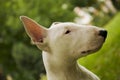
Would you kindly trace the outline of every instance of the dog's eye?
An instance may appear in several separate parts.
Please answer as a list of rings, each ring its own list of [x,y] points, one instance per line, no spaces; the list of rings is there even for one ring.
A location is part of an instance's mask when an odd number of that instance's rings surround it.
[[[72,31],[68,30],[64,33],[67,34],[68,34]]]

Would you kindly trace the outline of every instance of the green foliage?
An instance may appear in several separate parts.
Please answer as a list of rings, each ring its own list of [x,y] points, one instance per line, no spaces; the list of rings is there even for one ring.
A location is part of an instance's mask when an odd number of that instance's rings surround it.
[[[102,26],[106,24],[108,21],[109,23],[109,19],[110,21],[113,16],[114,15],[108,15],[104,13],[101,11],[98,13],[100,14],[95,16],[94,14],[94,20],[93,18],[92,24],[94,24],[96,26]]]
[[[120,58],[119,60],[120,56],[120,26],[119,28],[120,22],[120,13],[118,13],[105,27],[108,31],[108,36],[106,41],[102,49],[95,54],[91,55],[79,60],[79,62],[85,66],[90,69],[97,74],[98,74],[98,75],[101,79],[102,80],[120,80],[120,75],[119,77],[120,72],[119,68],[120,64]]]
[[[116,8],[116,9],[120,10],[120,0],[110,0],[114,3],[113,4]]]
[[[23,28],[23,26],[19,18],[19,16],[24,15],[29,17],[33,19],[42,25],[48,27],[50,26],[52,22],[57,21],[72,21],[75,15],[74,14],[72,11],[70,3],[66,1],[62,0],[54,1],[56,0],[0,0],[0,71],[2,68],[3,73],[5,73],[5,75],[10,74],[13,78],[15,80],[38,80],[40,73],[45,73],[41,57],[41,51],[36,48],[36,47],[31,45],[30,42],[30,40],[26,34]]]
[[[47,80],[47,79],[46,75],[41,75],[40,77],[42,78],[39,80]]]
[[[97,6],[98,1],[96,0],[69,0],[73,5],[75,8],[77,6],[82,7],[86,7],[93,6]]]
[[[12,55],[16,63],[17,71],[22,74],[18,75],[14,75],[15,79],[18,80],[24,79],[25,80],[34,80],[34,79],[38,80],[39,78],[40,73],[43,73],[44,70],[41,58],[42,58],[41,54],[39,53],[41,53],[37,48],[33,48],[29,47],[22,43],[17,43],[13,46]],[[26,77],[26,76],[30,76],[31,77]],[[17,72],[16,74],[18,74]]]

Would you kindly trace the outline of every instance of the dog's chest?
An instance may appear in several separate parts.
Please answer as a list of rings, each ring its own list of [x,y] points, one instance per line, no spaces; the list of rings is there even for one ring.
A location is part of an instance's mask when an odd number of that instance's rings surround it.
[[[48,76],[48,80],[99,80],[99,78],[95,75],[92,73],[88,71],[83,69],[85,71],[78,70],[80,69],[74,70],[70,69],[67,71],[62,71],[62,66],[60,70],[53,73],[54,72],[48,71],[47,78]]]
[[[58,75],[51,76],[47,79],[50,80],[98,80],[100,79],[90,77],[88,76],[81,76],[80,73],[78,77],[78,75],[73,75],[75,74],[71,75],[67,74],[68,75],[62,74],[58,76]]]

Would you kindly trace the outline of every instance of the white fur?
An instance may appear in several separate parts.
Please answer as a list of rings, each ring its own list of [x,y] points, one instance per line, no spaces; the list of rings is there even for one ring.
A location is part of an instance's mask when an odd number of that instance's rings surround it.
[[[100,80],[97,76],[82,66],[77,64],[77,59],[87,55],[96,51],[101,48],[102,45],[104,41],[104,39],[102,36],[98,35],[100,30],[102,30],[103,29],[92,26],[79,25],[74,23],[68,22],[64,23],[56,22],[58,23],[53,23],[49,29],[44,28],[42,27],[32,20],[31,19],[24,16],[22,16],[21,19],[22,20],[26,30],[31,39],[32,41],[33,39],[34,44],[36,44],[39,49],[43,50],[42,56],[43,54],[43,59],[45,67],[47,74],[47,79],[50,80]],[[33,32],[29,30],[29,26],[32,27],[26,23],[33,23],[32,26],[37,24],[40,28],[40,30],[42,29],[42,34],[44,37],[42,38],[43,42],[41,41],[41,42],[32,36],[34,35],[34,34],[32,34]],[[41,32],[35,33],[35,35],[37,34],[37,35],[41,34]],[[68,33],[65,32],[68,31]],[[33,27],[32,29],[34,29]],[[41,40],[41,38],[39,39]]]

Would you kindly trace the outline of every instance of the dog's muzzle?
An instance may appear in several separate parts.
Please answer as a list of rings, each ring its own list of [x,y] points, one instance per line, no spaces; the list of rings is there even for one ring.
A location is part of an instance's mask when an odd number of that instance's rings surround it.
[[[105,30],[100,30],[99,33],[100,36],[104,37],[104,40],[107,36],[107,31]]]

